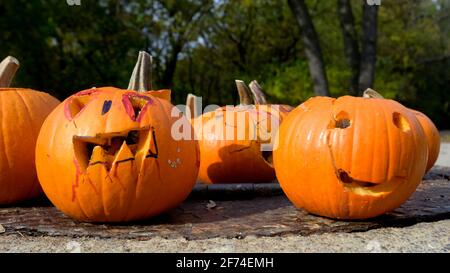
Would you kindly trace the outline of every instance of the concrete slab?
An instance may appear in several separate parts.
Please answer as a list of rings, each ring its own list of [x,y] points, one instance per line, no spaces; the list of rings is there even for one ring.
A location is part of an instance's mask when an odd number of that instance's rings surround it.
[[[276,252],[364,252],[372,253],[393,252],[431,253],[436,252],[450,252],[450,219],[428,223],[421,223],[408,227],[390,227],[361,232],[343,233],[345,232],[318,234],[309,236],[293,235],[287,235],[271,237],[262,237],[250,236],[242,239],[214,238],[210,239],[188,240],[184,238],[172,239],[157,237],[140,240],[131,239],[84,237],[79,238],[42,236],[38,237],[22,235],[10,235],[0,236],[0,252],[54,252],[61,253],[73,252],[77,253],[82,252],[105,252],[109,253],[136,252],[216,252],[223,253],[238,252],[253,253]]]
[[[438,158],[435,164],[437,166],[443,166],[450,167],[450,143],[441,143],[440,149],[440,153]]]
[[[197,185],[190,198],[178,208],[149,221],[124,225],[109,225],[80,223],[72,220],[60,213],[46,201],[35,202],[12,208],[0,207],[0,252],[450,252],[450,143],[442,143],[440,156],[435,167],[424,177],[424,181],[409,201],[396,210],[381,217],[365,221],[337,221],[308,214],[306,211],[295,209],[284,196],[278,184],[211,186]],[[211,206],[210,199],[214,200],[215,206]]]
[[[394,211],[380,217],[363,221],[338,221],[312,215],[303,210],[295,208],[284,195],[267,196],[267,191],[261,191],[265,194],[259,197],[240,195],[238,200],[235,196],[228,196],[233,200],[214,200],[215,206],[207,206],[211,203],[201,195],[193,196],[179,207],[163,215],[143,222],[120,225],[79,223],[65,216],[49,203],[31,204],[31,206],[0,208],[0,223],[5,229],[3,235],[19,234],[33,236],[59,236],[134,239],[145,240],[157,237],[169,239],[176,239],[183,238],[189,240],[194,240],[216,238],[244,238],[250,236],[260,237],[264,236],[297,235],[310,236],[308,235],[341,232],[358,232],[381,228],[410,226],[422,222],[430,222],[450,219],[450,168],[442,168],[436,167],[426,176],[416,192],[404,205]]]

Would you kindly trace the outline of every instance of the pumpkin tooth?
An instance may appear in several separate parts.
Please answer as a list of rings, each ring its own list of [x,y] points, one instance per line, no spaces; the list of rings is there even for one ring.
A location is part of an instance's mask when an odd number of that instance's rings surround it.
[[[135,159],[133,154],[132,152],[126,143],[126,141],[123,141],[123,143],[118,152],[116,153],[115,158],[113,162],[113,165],[119,163],[127,161],[134,160]]]
[[[97,164],[100,163],[104,163],[107,161],[106,156],[104,149],[100,146],[95,146],[93,149],[91,157],[89,161],[89,165]]]

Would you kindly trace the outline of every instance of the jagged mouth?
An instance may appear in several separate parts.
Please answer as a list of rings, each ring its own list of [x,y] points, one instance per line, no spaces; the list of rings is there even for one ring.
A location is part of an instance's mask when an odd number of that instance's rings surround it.
[[[152,157],[157,158],[158,155],[155,132],[153,129],[145,128],[140,128],[118,133],[112,133],[98,134],[95,136],[73,136],[73,142],[76,159],[83,171],[92,166],[100,164],[104,166],[108,172],[116,165],[142,158],[142,159]]]

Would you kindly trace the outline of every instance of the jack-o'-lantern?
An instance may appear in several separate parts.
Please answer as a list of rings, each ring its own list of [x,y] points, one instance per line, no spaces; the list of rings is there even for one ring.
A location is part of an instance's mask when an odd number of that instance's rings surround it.
[[[421,181],[427,162],[427,143],[424,132],[416,116],[407,108],[395,101],[379,98],[367,98],[344,96],[336,99],[327,97],[313,97],[293,110],[280,126],[277,149],[274,150],[274,163],[277,177],[284,192],[295,205],[317,215],[341,219],[360,219],[373,217],[397,208],[409,198]]]
[[[410,109],[415,115],[421,125],[427,139],[428,145],[428,155],[427,166],[426,171],[429,171],[434,165],[438,158],[440,150],[440,137],[439,132],[435,125],[430,118],[429,118],[423,113],[413,109]],[[384,97],[374,90],[369,89],[364,92],[364,96],[368,98],[382,98]]]
[[[199,140],[200,154],[200,161],[199,180],[205,183],[252,183],[271,182],[276,178],[272,163],[271,143],[279,124],[290,110],[288,106],[278,105],[260,104],[262,94],[254,94],[243,81],[236,81],[241,104],[234,106],[225,106],[199,116],[191,121]],[[191,112],[198,113],[195,107],[190,106]],[[192,101],[192,95],[187,102]]]
[[[36,151],[36,162],[39,179],[44,191],[53,204],[64,213],[78,220],[97,222],[117,222],[144,219],[158,214],[176,206],[188,196],[196,180],[199,164],[197,143],[193,140],[175,140],[171,133],[171,127],[179,118],[186,119],[184,116],[172,115],[174,107],[168,100],[170,90],[144,92],[150,89],[146,73],[149,63],[149,55],[141,51],[128,91],[112,87],[94,88],[80,92],[69,97],[48,116],[39,135]]]

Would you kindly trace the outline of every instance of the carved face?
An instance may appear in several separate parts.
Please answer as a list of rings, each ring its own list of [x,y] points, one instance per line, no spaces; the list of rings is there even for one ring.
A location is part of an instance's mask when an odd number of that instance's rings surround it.
[[[39,136],[36,151],[36,161],[39,180],[49,199],[63,212],[77,219],[88,221],[125,221],[145,218],[162,212],[179,204],[189,193],[195,183],[199,164],[197,143],[193,140],[185,140],[175,141],[171,135],[171,126],[180,117],[171,117],[172,105],[166,100],[168,91],[150,92],[141,93],[108,87],[82,91],[66,99],[46,120]]]
[[[277,105],[273,109],[271,105],[243,105],[245,106],[227,107],[223,107],[211,112],[208,112],[197,118],[193,122],[197,133],[200,137],[199,142],[201,161],[199,173],[199,179],[206,183],[254,183],[269,182],[275,180],[275,172],[272,165],[272,151],[262,151],[261,144],[268,144],[272,142],[279,124],[289,111],[286,107]]]
[[[345,96],[340,98],[315,97],[296,108],[286,119],[280,127],[278,149],[274,151],[274,163],[278,179],[283,189],[294,204],[316,214],[336,218],[367,218],[379,215],[400,206],[414,192],[424,173],[427,160],[427,145],[423,130],[413,113],[396,101],[381,99],[358,98]]]

